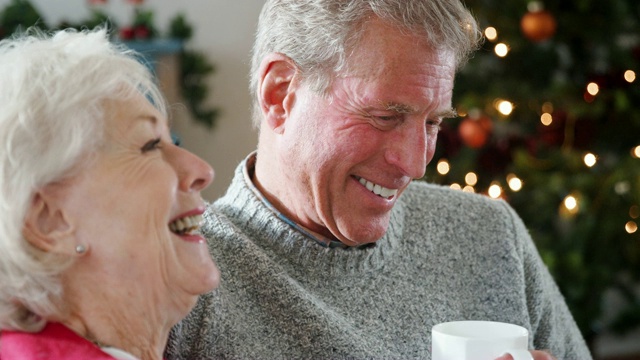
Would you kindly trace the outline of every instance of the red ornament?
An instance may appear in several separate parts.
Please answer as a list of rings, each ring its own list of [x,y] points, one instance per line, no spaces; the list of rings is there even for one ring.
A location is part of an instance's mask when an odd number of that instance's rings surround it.
[[[150,30],[144,25],[137,25],[133,30],[134,34],[134,38],[142,40],[147,39],[150,37]]]
[[[131,27],[124,27],[120,29],[119,34],[120,38],[123,40],[130,40],[134,39],[135,35],[134,29]]]
[[[485,116],[481,116],[476,118],[468,117],[461,122],[458,128],[458,132],[463,143],[469,147],[474,148],[479,148],[485,145],[491,133],[492,127],[491,119]]]
[[[537,11],[530,11],[523,16],[520,24],[523,34],[530,40],[534,42],[540,42],[551,38],[555,33],[557,27],[557,23],[553,15],[549,11],[543,10],[539,10]]]

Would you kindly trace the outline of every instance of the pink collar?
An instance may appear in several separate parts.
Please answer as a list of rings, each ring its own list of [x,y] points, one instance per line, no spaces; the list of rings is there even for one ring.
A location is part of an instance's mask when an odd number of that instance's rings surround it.
[[[58,323],[48,323],[42,331],[37,333],[32,333],[17,331],[10,331],[4,330],[0,332],[0,360],[21,359],[29,360],[36,359],[81,359],[104,360],[113,360],[114,358],[104,352],[97,346],[78,335],[63,325]]]

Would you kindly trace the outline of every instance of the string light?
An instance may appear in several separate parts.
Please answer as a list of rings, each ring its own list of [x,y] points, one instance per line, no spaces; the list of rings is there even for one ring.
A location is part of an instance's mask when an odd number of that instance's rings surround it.
[[[512,112],[514,107],[512,102],[505,100],[498,100],[495,105],[497,110],[502,114],[506,116],[510,115]]]
[[[509,50],[509,47],[504,43],[499,43],[494,47],[494,51],[496,55],[500,57],[504,57],[508,54]]]
[[[597,158],[594,154],[590,153],[588,153],[584,156],[583,160],[586,166],[588,167],[592,167],[596,164],[597,160]]]
[[[631,234],[635,233],[638,229],[638,225],[633,221],[628,221],[625,225],[625,230],[630,234]]]
[[[470,186],[473,186],[477,184],[478,179],[477,175],[473,172],[470,172],[465,175],[465,183]]]
[[[564,199],[563,203],[566,208],[571,211],[572,210],[576,209],[578,204],[577,205],[577,200],[574,196],[570,195],[569,195]]]
[[[627,82],[631,83],[635,81],[636,77],[636,76],[635,72],[631,70],[627,70],[624,74],[624,78]]]
[[[633,219],[640,217],[640,207],[636,205],[632,205],[629,211],[629,216]]]
[[[640,158],[640,145],[639,145],[632,149],[632,156],[636,158]]]
[[[543,113],[541,116],[540,120],[543,125],[547,126],[551,125],[551,124],[553,121],[552,115],[549,113]]]
[[[552,113],[554,109],[553,104],[550,102],[544,102],[542,106],[542,112],[545,113]]]
[[[517,192],[522,189],[522,184],[523,186],[522,180],[520,179],[515,175],[511,173],[507,175],[507,182],[509,187],[512,191]]]
[[[487,27],[484,32],[486,38],[491,41],[495,40],[497,37],[498,36],[497,31],[494,27]]]
[[[630,183],[627,181],[618,181],[614,186],[614,191],[619,195],[624,195],[628,193],[631,187]]]
[[[475,190],[473,186],[468,185],[466,186],[462,189],[464,191],[462,192],[475,193]]]
[[[442,175],[446,175],[450,170],[450,166],[448,161],[445,159],[441,159],[437,164],[436,168],[438,173]]]
[[[502,194],[502,189],[500,185],[496,182],[494,182],[489,186],[488,190],[488,194],[491,198],[496,199],[500,198],[500,197]]]
[[[461,190],[462,188],[459,184],[455,183],[452,183],[450,186],[451,189],[457,190]]]
[[[599,88],[598,84],[594,82],[590,82],[587,86],[587,91],[590,95],[594,96],[598,94],[599,90]]]
[[[558,211],[560,216],[566,219],[570,219],[575,217],[578,213],[580,208],[580,204],[579,195],[575,193],[571,193],[565,197],[559,206]]]

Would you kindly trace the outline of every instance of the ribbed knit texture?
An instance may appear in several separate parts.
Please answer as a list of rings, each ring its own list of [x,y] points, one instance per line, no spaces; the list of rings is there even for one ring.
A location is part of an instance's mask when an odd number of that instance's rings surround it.
[[[430,359],[431,327],[437,323],[456,320],[490,320],[515,323],[530,329],[530,348],[549,349],[560,360],[587,360],[591,357],[563,299],[536,251],[531,239],[520,219],[505,202],[415,181],[399,199],[393,211],[388,232],[374,247],[365,249],[331,249],[322,247],[275,216],[247,186],[242,173],[243,162],[236,171],[235,177],[226,195],[209,206],[204,233],[209,240],[210,250],[222,273],[222,283],[218,289],[201,297],[193,312],[173,329],[166,353],[167,359],[193,360],[218,358],[255,359],[327,358]]]

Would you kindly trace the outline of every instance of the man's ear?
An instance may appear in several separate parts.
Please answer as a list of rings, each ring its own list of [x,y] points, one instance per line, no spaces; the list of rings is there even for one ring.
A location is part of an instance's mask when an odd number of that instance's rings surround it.
[[[278,133],[284,132],[284,124],[294,102],[295,92],[294,80],[299,73],[298,67],[293,60],[284,54],[276,53],[271,53],[264,58],[259,68],[260,78],[257,92],[262,113],[268,127]]]
[[[23,236],[30,244],[42,251],[69,254],[74,254],[75,246],[75,240],[73,236],[75,230],[68,217],[55,194],[49,194],[46,187],[36,193],[26,213],[23,229]]]

